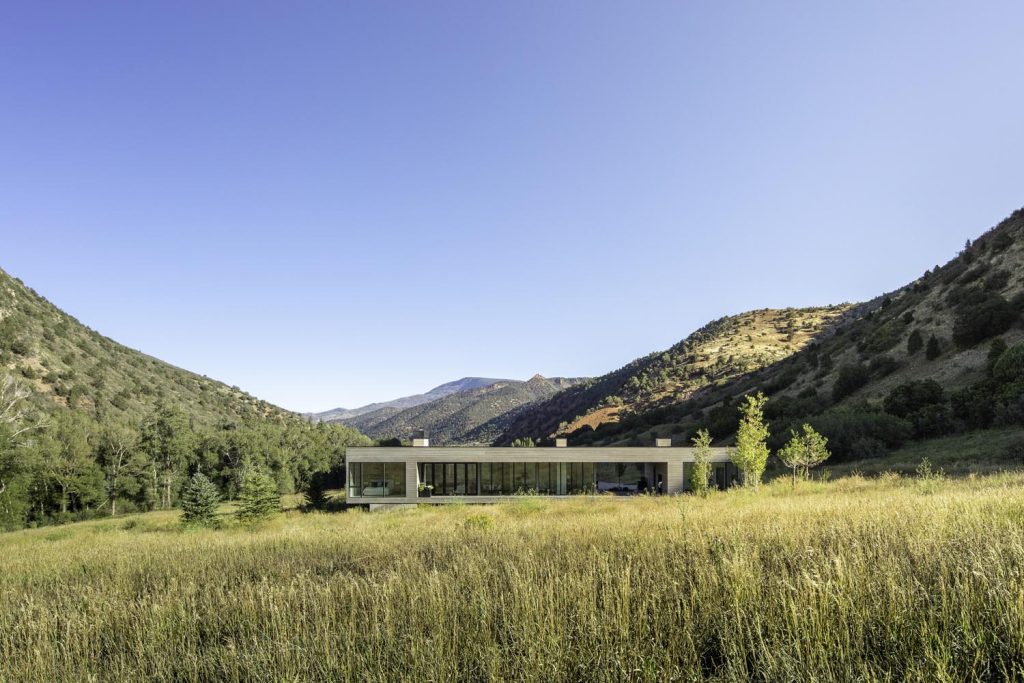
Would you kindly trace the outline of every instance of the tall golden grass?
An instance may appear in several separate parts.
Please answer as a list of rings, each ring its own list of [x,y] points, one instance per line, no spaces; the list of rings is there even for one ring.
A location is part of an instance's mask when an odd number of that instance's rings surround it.
[[[387,513],[285,514],[259,529],[182,530],[171,512],[0,535],[0,681],[307,681],[414,681],[1001,680],[1024,676],[1024,474],[1004,474],[957,481],[851,477],[825,484],[769,485],[756,494],[738,491],[695,497],[553,500],[527,498],[504,505],[434,507]]]

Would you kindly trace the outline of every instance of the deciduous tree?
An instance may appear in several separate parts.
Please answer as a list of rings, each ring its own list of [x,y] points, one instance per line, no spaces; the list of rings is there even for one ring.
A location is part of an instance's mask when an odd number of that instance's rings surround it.
[[[711,474],[710,453],[711,436],[706,429],[700,429],[691,440],[693,444],[694,463],[690,479],[691,487],[695,494],[702,496],[708,494],[709,480]]]
[[[731,455],[732,460],[743,473],[744,484],[757,489],[766,466],[769,450],[766,442],[769,436],[768,426],[764,421],[763,412],[767,399],[762,392],[754,396],[746,395],[740,405],[741,418],[737,433],[736,446]]]
[[[831,454],[827,448],[828,439],[817,432],[808,424],[803,424],[801,434],[791,430],[791,440],[778,452],[778,456],[785,466],[792,469],[792,483],[795,488],[798,471],[806,478],[810,468],[817,466],[829,458]]]

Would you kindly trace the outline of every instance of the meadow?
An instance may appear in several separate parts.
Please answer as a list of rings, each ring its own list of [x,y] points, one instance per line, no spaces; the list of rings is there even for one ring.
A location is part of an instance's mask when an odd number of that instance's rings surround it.
[[[0,534],[0,680],[307,681],[496,681],[887,680],[930,681],[1024,679],[1024,473],[1002,473],[957,479],[889,475],[868,479],[855,475],[824,482],[766,485],[758,492],[739,490],[696,496],[548,500],[528,496],[504,505],[428,507],[385,513],[284,513],[256,529],[233,525],[217,530],[181,530],[176,513],[156,513]]]

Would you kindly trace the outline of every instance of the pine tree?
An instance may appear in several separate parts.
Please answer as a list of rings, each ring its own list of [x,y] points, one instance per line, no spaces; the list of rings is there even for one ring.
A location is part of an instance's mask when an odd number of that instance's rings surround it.
[[[757,489],[766,466],[769,451],[766,442],[769,435],[768,427],[764,422],[763,411],[767,398],[760,392],[755,396],[746,395],[740,408],[742,414],[737,433],[736,446],[731,455],[732,460],[744,474],[744,484]]]
[[[696,495],[705,496],[708,490],[708,484],[711,473],[710,452],[711,437],[707,429],[702,429],[691,439],[694,450],[694,463],[690,479],[691,487]]]
[[[192,476],[183,493],[181,501],[182,511],[182,523],[204,526],[211,526],[215,523],[216,508],[219,501],[219,494],[216,486],[200,471]]]
[[[935,335],[931,335],[926,346],[926,358],[929,360],[933,360],[941,355],[941,348],[938,340]]]
[[[907,342],[907,349],[908,355],[915,355],[924,345],[922,336],[919,330],[913,330],[909,336]]]
[[[259,467],[248,467],[243,475],[239,495],[239,506],[237,515],[240,520],[247,522],[252,522],[266,518],[280,511],[280,497],[274,480]]]

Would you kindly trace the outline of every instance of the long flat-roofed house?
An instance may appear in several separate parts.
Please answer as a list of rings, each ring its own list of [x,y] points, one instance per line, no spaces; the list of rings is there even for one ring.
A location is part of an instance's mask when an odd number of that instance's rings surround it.
[[[346,460],[347,502],[354,504],[367,504],[374,508],[385,505],[452,502],[481,503],[497,502],[522,493],[550,496],[566,496],[590,493],[633,494],[646,492],[670,494],[681,493],[690,488],[690,475],[694,460],[694,448],[672,447],[670,439],[658,439],[654,447],[567,447],[566,439],[557,439],[555,447],[514,448],[504,447],[430,447],[426,435],[421,432],[413,440],[413,447],[374,447],[348,448]],[[710,453],[714,486],[725,488],[738,482],[741,476],[724,448],[711,448]]]

